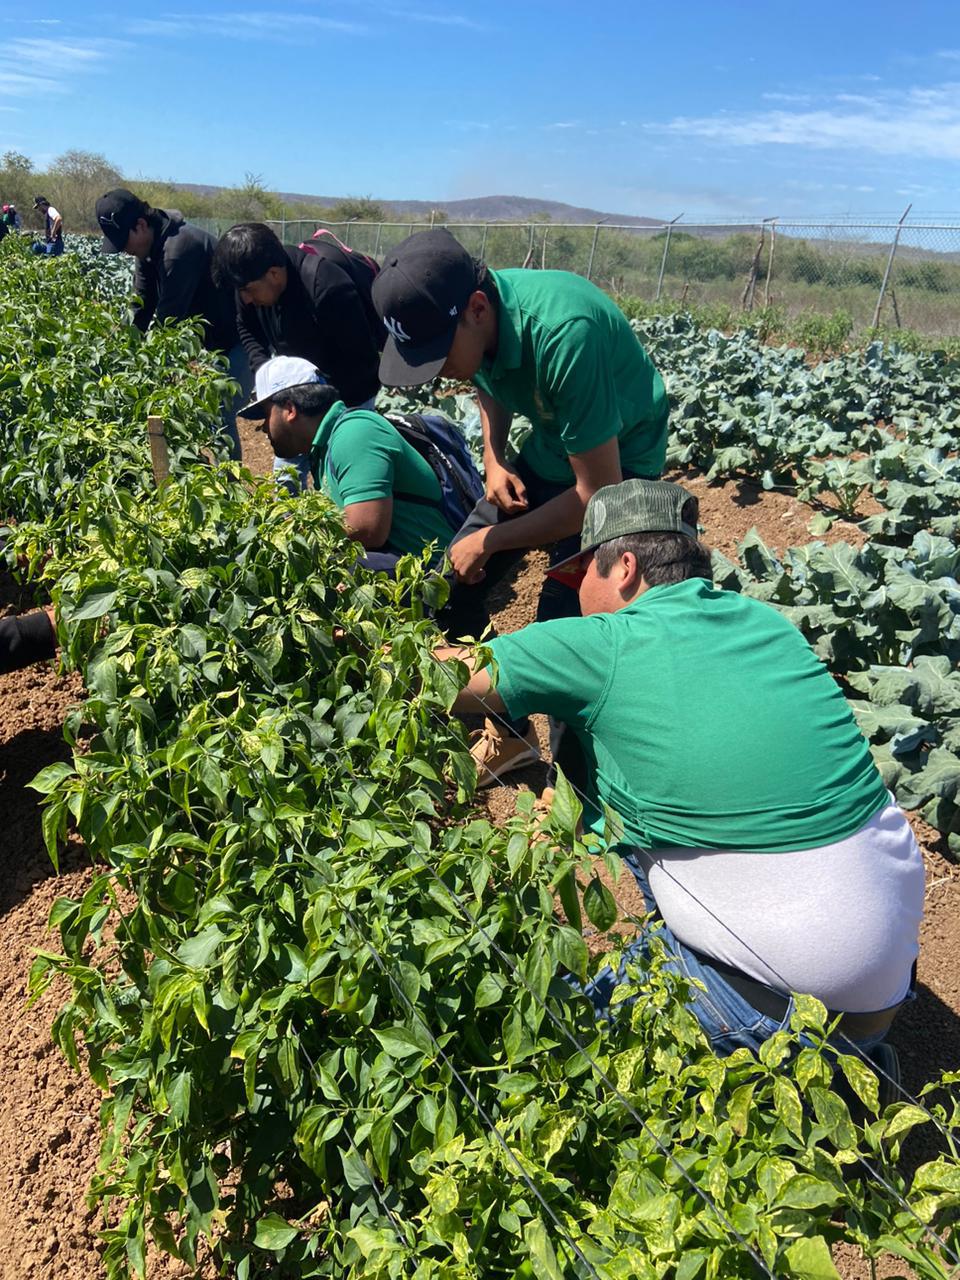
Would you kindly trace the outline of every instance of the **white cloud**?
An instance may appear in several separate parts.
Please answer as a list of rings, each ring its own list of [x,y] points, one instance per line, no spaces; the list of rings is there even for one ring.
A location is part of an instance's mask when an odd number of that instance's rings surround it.
[[[814,98],[809,94],[801,94],[781,92],[766,92],[761,95],[763,100],[783,103],[793,105],[808,105],[812,103]]]
[[[302,41],[310,35],[321,32],[349,35],[366,35],[369,29],[362,24],[302,12],[248,11],[210,14],[164,13],[155,18],[134,19],[126,25],[127,34],[135,35],[182,37],[197,34],[236,39],[281,42]]]
[[[73,88],[73,76],[96,70],[105,65],[111,55],[126,47],[122,40],[39,37],[28,38],[22,37],[0,42],[0,95],[25,97],[41,93],[65,94]]]
[[[836,95],[810,110],[767,110],[743,114],[721,112],[713,116],[677,117],[662,124],[647,124],[647,130],[714,140],[737,148],[770,145],[802,147],[817,150],[846,150],[915,159],[928,158],[946,161],[960,160],[960,83],[950,82],[930,88],[915,88],[902,92],[888,92],[872,98],[848,94]]]
[[[464,15],[458,13],[400,9],[389,7],[383,10],[384,15],[409,22],[447,26],[478,31],[485,30],[482,24]]]

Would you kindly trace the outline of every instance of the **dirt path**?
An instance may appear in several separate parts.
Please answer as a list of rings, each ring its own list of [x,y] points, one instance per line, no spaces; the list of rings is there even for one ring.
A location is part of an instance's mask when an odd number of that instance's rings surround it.
[[[58,949],[45,924],[55,897],[81,895],[90,877],[81,847],[71,844],[55,877],[43,846],[36,795],[24,786],[44,764],[70,758],[61,729],[67,710],[83,695],[77,679],[59,677],[50,667],[38,667],[0,680],[0,789],[4,835],[0,848],[0,1043],[6,1092],[0,1120],[0,1280],[97,1280],[100,1274],[95,1215],[84,1206],[85,1189],[97,1163],[99,1093],[89,1081],[74,1074],[50,1041],[49,1026],[58,1004],[58,993],[51,992],[31,1010],[25,1008],[26,977],[36,949]],[[906,1085],[913,1093],[940,1070],[960,1066],[960,870],[942,858],[934,831],[917,822],[928,870],[927,913],[923,928],[918,1001],[899,1017],[892,1038],[900,1051]],[[699,476],[686,481],[700,499],[707,541],[729,555],[752,525],[776,551],[809,540],[810,508],[785,495],[729,484],[710,489]],[[501,631],[513,630],[532,619],[543,559],[533,555],[500,594],[496,622]],[[518,785],[540,790],[545,772],[539,765],[518,775],[513,785],[491,791],[486,802],[494,817],[504,817],[512,808]],[[267,441],[245,425],[242,430],[246,461],[255,471],[267,471],[272,457]],[[931,1157],[934,1145],[924,1130],[919,1130],[907,1150],[911,1163]],[[189,1272],[164,1260],[150,1268],[151,1280],[172,1280]],[[859,1280],[870,1271],[848,1252],[841,1265],[845,1280]],[[624,910],[638,911],[637,895],[622,881],[618,894]],[[860,541],[855,526],[837,524],[827,538]],[[18,605],[0,586],[0,612]]]

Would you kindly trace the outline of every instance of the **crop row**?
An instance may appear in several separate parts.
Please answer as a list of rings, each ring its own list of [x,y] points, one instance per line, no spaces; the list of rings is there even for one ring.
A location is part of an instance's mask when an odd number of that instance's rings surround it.
[[[716,1059],[658,957],[613,1024],[597,1024],[577,985],[599,964],[583,943],[582,909],[601,933],[615,924],[616,909],[576,831],[579,805],[562,785],[546,830],[535,829],[528,806],[500,829],[471,809],[473,776],[462,733],[446,714],[462,672],[437,665],[426,604],[443,588],[413,560],[395,584],[363,574],[330,506],[316,494],[288,500],[234,467],[205,465],[223,380],[187,325],[139,337],[97,293],[81,263],[30,260],[8,248],[0,297],[0,510],[18,521],[12,542],[54,591],[66,661],[83,672],[88,696],[66,727],[83,748],[36,779],[50,853],[75,829],[95,860],[87,892],[52,909],[61,949],[39,955],[30,978],[34,991],[63,974],[71,989],[53,1030],[59,1045],[104,1090],[102,1160],[92,1191],[106,1208],[105,1265],[110,1278],[142,1273],[150,1241],[194,1266],[240,1277],[596,1277],[835,1276],[828,1247],[840,1239],[902,1256],[924,1277],[951,1273],[936,1232],[957,1248],[952,1218],[960,1172],[952,1156],[924,1164],[907,1184],[896,1167],[902,1137],[928,1115],[901,1103],[877,1117],[877,1079],[854,1057],[839,1066],[864,1113],[858,1120],[833,1088],[816,1002],[800,1002],[812,1048],[779,1033],[760,1052]],[[173,446],[173,480],[154,489],[143,421],[149,411],[163,414]],[[960,1119],[951,1100],[933,1105],[934,1121],[953,1133]]]

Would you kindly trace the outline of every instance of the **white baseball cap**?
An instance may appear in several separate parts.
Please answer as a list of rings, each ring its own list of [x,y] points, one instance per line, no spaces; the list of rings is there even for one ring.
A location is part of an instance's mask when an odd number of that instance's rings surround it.
[[[238,411],[239,416],[251,419],[262,419],[268,416],[270,402],[275,395],[291,388],[311,384],[326,384],[327,380],[322,376],[316,366],[304,358],[287,356],[276,356],[265,362],[257,371],[255,382],[255,399],[248,405]]]

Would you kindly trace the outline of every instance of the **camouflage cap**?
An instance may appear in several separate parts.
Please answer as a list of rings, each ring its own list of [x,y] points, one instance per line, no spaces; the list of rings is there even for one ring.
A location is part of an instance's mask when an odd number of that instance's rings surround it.
[[[587,505],[581,536],[580,551],[552,568],[551,575],[602,543],[630,534],[648,532],[678,532],[697,540],[697,528],[682,519],[683,506],[694,496],[678,484],[657,480],[629,479],[618,484],[603,487],[592,496]]]

